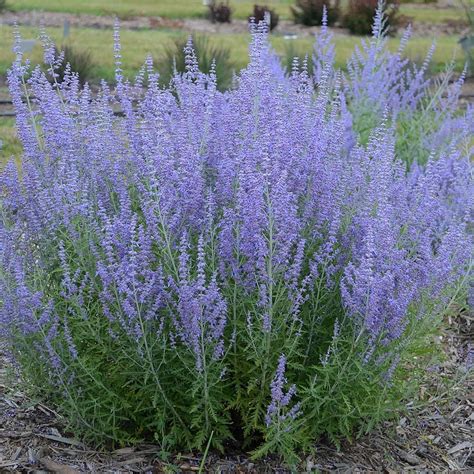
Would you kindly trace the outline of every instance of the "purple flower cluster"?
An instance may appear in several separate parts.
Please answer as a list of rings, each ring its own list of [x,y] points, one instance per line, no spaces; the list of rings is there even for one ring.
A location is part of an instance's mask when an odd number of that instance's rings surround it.
[[[59,60],[45,38],[48,73],[23,61],[20,50],[7,78],[17,115],[18,133],[24,148],[21,170],[11,161],[0,175],[0,332],[13,342],[20,337],[32,338],[39,353],[61,377],[62,365],[88,355],[99,338],[110,337],[110,347],[126,342],[145,362],[169,407],[173,392],[160,384],[161,377],[178,378],[185,372],[202,381],[205,403],[227,389],[236,387],[262,379],[267,426],[277,417],[296,417],[299,404],[283,413],[296,393],[296,385],[284,393],[286,358],[306,370],[327,360],[338,347],[333,340],[350,330],[365,344],[364,360],[402,340],[409,325],[427,318],[449,298],[457,283],[464,284],[471,269],[473,189],[472,172],[472,108],[461,114],[456,105],[459,83],[446,95],[432,98],[433,126],[423,131],[423,144],[431,156],[426,165],[416,163],[410,167],[400,159],[397,146],[397,117],[416,117],[430,93],[425,73],[428,63],[418,70],[399,53],[388,53],[378,17],[373,38],[349,61],[347,74],[334,69],[334,48],[326,26],[315,43],[315,77],[296,65],[287,76],[268,42],[266,25],[253,25],[249,65],[236,76],[232,90],[217,91],[215,73],[200,73],[191,40],[186,47],[186,73],[175,74],[168,88],[162,88],[150,57],[132,82],[122,72],[118,30],[114,52],[117,68],[115,90],[103,82],[97,91],[81,86],[78,75],[68,68],[60,84],[54,72]],[[365,110],[371,110],[376,121],[364,142],[357,127]],[[329,321],[334,331],[318,346],[322,332],[319,321]],[[79,327],[90,327],[90,337],[76,335]],[[252,367],[259,375],[237,374]],[[273,368],[279,366],[269,388]],[[306,383],[301,373],[295,383]]]
[[[274,423],[282,423],[289,419],[293,420],[299,415],[301,404],[299,403],[294,404],[290,409],[289,405],[293,397],[296,393],[296,387],[294,384],[290,386],[285,394],[284,387],[287,383],[285,376],[286,360],[285,356],[281,355],[278,361],[277,369],[273,380],[271,384],[271,401],[268,407],[266,417],[265,419],[267,427]]]

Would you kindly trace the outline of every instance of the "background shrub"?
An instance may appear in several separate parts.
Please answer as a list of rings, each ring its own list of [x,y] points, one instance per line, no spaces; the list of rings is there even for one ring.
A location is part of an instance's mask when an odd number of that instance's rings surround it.
[[[265,15],[267,11],[270,15],[270,26],[269,24],[270,31],[277,27],[279,20],[279,16],[276,11],[268,7],[269,6],[254,5],[254,9],[253,14],[249,17],[249,21],[253,17],[258,25],[259,21],[260,22],[265,20]]]
[[[217,0],[211,0],[210,4],[208,5],[209,13],[210,20],[214,23],[231,23],[232,10],[229,4],[228,0],[224,3],[223,1],[217,3]]]
[[[209,41],[208,37],[199,35],[194,37],[191,43],[189,38],[183,36],[175,39],[165,50],[163,55],[158,58],[157,62],[162,85],[163,84],[168,86],[175,72],[182,74],[186,71],[186,53],[187,47],[192,47],[195,52],[200,70],[206,74],[210,73],[215,62],[215,72],[217,79],[217,85],[220,90],[224,90],[230,87],[235,69],[235,65],[231,59],[231,53],[230,49],[222,45],[214,44]]]
[[[91,52],[86,50],[82,50],[67,44],[62,46],[60,50],[56,50],[56,54],[59,58],[62,52],[62,61],[58,66],[56,70],[60,81],[63,81],[69,64],[69,71],[78,74],[81,84],[91,81],[94,77],[94,71],[95,65],[92,58]]]
[[[335,2],[331,2],[330,0],[296,0],[295,6],[291,8],[295,23],[302,24],[308,26],[320,26],[322,23],[324,5],[327,9],[327,21],[328,25],[333,25],[338,20],[340,12],[339,5],[340,4],[339,0],[335,0]]]
[[[0,0],[0,13],[6,10],[7,6],[7,0]]]
[[[378,0],[349,0],[347,11],[343,17],[343,26],[348,29],[352,34],[361,35],[371,35],[372,33],[373,19],[378,6]],[[395,34],[397,28],[400,23],[400,18],[398,10],[399,6],[398,2],[386,4],[385,11],[386,30],[387,34]]]
[[[53,85],[39,67],[32,70],[19,54],[7,76],[25,156],[21,171],[11,162],[1,175],[0,264],[0,329],[28,382],[57,405],[76,434],[103,446],[120,446],[147,441],[159,443],[164,453],[177,450],[246,449],[258,456],[277,452],[291,465],[322,436],[336,443],[365,433],[380,421],[394,416],[416,386],[418,374],[431,362],[430,341],[451,302],[464,300],[472,266],[473,241],[469,226],[472,205],[472,156],[473,108],[461,111],[457,105],[461,82],[442,84],[434,95],[424,71],[403,59],[404,36],[400,52],[390,53],[383,35],[383,15],[379,8],[374,25],[374,36],[355,52],[344,81],[335,66],[331,32],[323,25],[315,42],[312,74],[294,64],[288,77],[269,45],[267,27],[253,28],[249,66],[238,73],[233,89],[219,93],[214,75],[201,72],[191,42],[186,45],[184,74],[176,74],[170,88],[163,87],[149,58],[133,83],[123,78],[118,29],[115,33],[116,84],[112,92],[104,82],[95,96],[73,76]],[[420,162],[396,142],[399,128],[407,130],[414,123],[419,149],[430,151]],[[45,61],[51,76],[58,61],[50,42],[45,37]],[[25,93],[35,97],[35,110],[28,109]],[[119,107],[124,117],[113,115]]]
[[[299,72],[305,63],[309,74],[313,74],[313,66],[312,57],[304,54],[299,48],[295,46],[294,42],[288,42],[285,46],[284,53],[281,60],[287,74],[291,75],[292,70],[296,68]]]

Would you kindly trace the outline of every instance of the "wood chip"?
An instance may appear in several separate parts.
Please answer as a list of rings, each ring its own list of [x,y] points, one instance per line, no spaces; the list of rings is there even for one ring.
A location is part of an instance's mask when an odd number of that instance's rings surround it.
[[[39,433],[38,436],[58,442],[71,445],[80,447],[84,447],[84,444],[77,440],[73,439],[65,438],[61,436],[57,436]]]
[[[31,431],[20,432],[14,431],[0,431],[0,438],[22,438],[27,437],[32,435]]]
[[[8,462],[0,463],[0,468],[10,467],[13,466],[17,466],[19,464],[18,461],[10,461],[12,462]]]
[[[448,451],[448,454],[453,454],[464,449],[468,449],[473,447],[473,443],[472,443],[468,441],[464,441],[456,445]]]
[[[18,447],[13,455],[11,459],[12,461],[16,461],[19,457],[22,451],[22,447]]]
[[[407,462],[412,465],[418,465],[422,463],[423,462],[421,458],[415,455],[399,449],[398,453],[399,457]]]
[[[136,449],[132,447],[124,447],[126,448],[121,448],[114,451],[113,450],[113,454],[118,455],[125,455],[130,454],[136,451]]]
[[[117,467],[130,465],[140,463],[145,461],[147,460],[143,457],[139,457],[139,458],[132,459],[120,462],[114,463],[112,465],[113,467]]]
[[[80,471],[77,470],[66,465],[60,464],[54,461],[49,458],[41,458],[39,461],[45,468],[54,473],[61,474],[80,474]]]
[[[180,470],[181,469],[185,471],[199,472],[200,470],[201,469],[197,466],[193,466],[188,464],[184,464],[180,466]]]
[[[33,465],[38,461],[38,456],[34,449],[30,447],[29,449],[28,447],[28,462]]]

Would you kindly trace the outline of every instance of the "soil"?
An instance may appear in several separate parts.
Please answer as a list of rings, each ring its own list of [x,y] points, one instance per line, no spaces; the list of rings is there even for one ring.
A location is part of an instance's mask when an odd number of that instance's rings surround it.
[[[445,363],[429,371],[416,399],[407,404],[404,416],[397,422],[387,422],[371,433],[352,443],[345,442],[339,451],[329,444],[317,444],[315,454],[306,458],[301,464],[301,472],[408,472],[474,472],[474,375],[472,368],[474,329],[474,313],[462,312],[446,320],[446,327],[438,341],[446,354]],[[11,377],[15,371],[4,346],[0,345],[0,472],[11,473],[29,472],[38,474],[48,472],[71,474],[87,472],[112,473],[145,472],[155,473],[168,471],[171,466],[178,472],[198,472],[202,459],[193,453],[184,453],[165,462],[159,459],[159,448],[151,444],[121,449],[111,452],[99,452],[75,439],[73,433],[65,432],[63,420],[51,407],[32,399],[20,389],[18,376]],[[244,453],[222,456],[212,454],[206,459],[204,472],[243,473],[289,472],[273,457],[258,462],[252,461]]]

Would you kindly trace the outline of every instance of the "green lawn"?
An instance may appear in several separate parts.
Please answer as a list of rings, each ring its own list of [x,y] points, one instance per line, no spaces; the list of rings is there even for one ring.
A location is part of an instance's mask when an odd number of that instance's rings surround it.
[[[121,34],[123,57],[123,64],[125,72],[132,76],[136,73],[148,53],[152,53],[155,58],[159,58],[170,39],[184,33],[177,30],[122,30]],[[96,76],[108,79],[113,79],[114,61],[112,50],[113,39],[111,30],[103,29],[72,28],[68,41],[74,46],[90,51],[96,66]],[[210,34],[211,41],[227,46],[232,50],[232,58],[238,68],[245,66],[247,59],[248,34]],[[455,55],[460,69],[463,61],[463,57],[457,41],[457,37],[451,36],[439,36],[437,40],[437,48],[433,60],[434,68],[438,70]],[[11,48],[13,33],[11,27],[4,26],[0,30],[0,74],[5,74],[13,59]],[[289,41],[280,36],[272,36],[271,41],[276,51],[283,55],[290,45],[300,54],[311,53],[312,38],[302,38]],[[355,44],[359,44],[361,39],[348,36],[338,36],[336,38],[337,66],[343,68],[352,52]],[[412,59],[418,61],[422,60],[431,43],[431,38],[418,38],[409,44],[407,52]],[[20,27],[23,38],[34,38],[38,36],[38,29],[30,27]],[[61,45],[62,28],[48,28],[47,32],[57,43]],[[42,54],[40,46],[36,46],[30,56],[33,63],[41,62]],[[390,47],[395,50],[398,46],[399,39],[394,38],[389,40]]]
[[[11,9],[16,10],[39,10],[72,13],[83,13],[97,15],[117,15],[122,18],[138,15],[149,16],[160,16],[170,18],[180,18],[203,17],[207,11],[201,0],[64,0],[7,0]],[[400,10],[402,14],[414,18],[417,22],[436,23],[464,19],[464,13],[459,5],[455,8],[439,10],[430,5],[425,5],[421,8],[416,8],[409,4],[402,4]],[[264,0],[257,2],[250,0],[230,0],[234,13],[234,18],[243,19],[247,18],[252,11],[254,3],[266,4],[276,10],[282,18],[291,19],[290,6],[294,4],[294,0]],[[348,1],[342,0],[342,6]]]
[[[16,10],[40,10],[73,13],[85,13],[97,15],[105,15],[116,14],[124,18],[135,15],[152,16],[161,16],[170,18],[201,17],[207,12],[202,0],[89,0],[85,1],[75,0],[9,0],[12,8]],[[252,10],[255,2],[251,0],[235,0],[230,2],[234,10],[234,18],[246,18]],[[265,4],[275,7],[282,16],[289,17],[290,13],[289,5],[294,4],[293,0],[266,0]]]
[[[456,22],[460,21],[467,22],[464,10],[459,7],[447,9],[437,9],[423,6],[423,8],[419,8],[414,5],[406,4],[400,6],[400,13],[408,17],[412,18],[412,22],[425,23],[437,23]]]
[[[16,135],[15,126],[15,120],[12,118],[8,118],[0,117],[0,140],[2,143],[0,149],[0,171],[4,166],[13,155],[18,161],[21,153],[21,144],[19,140]]]

